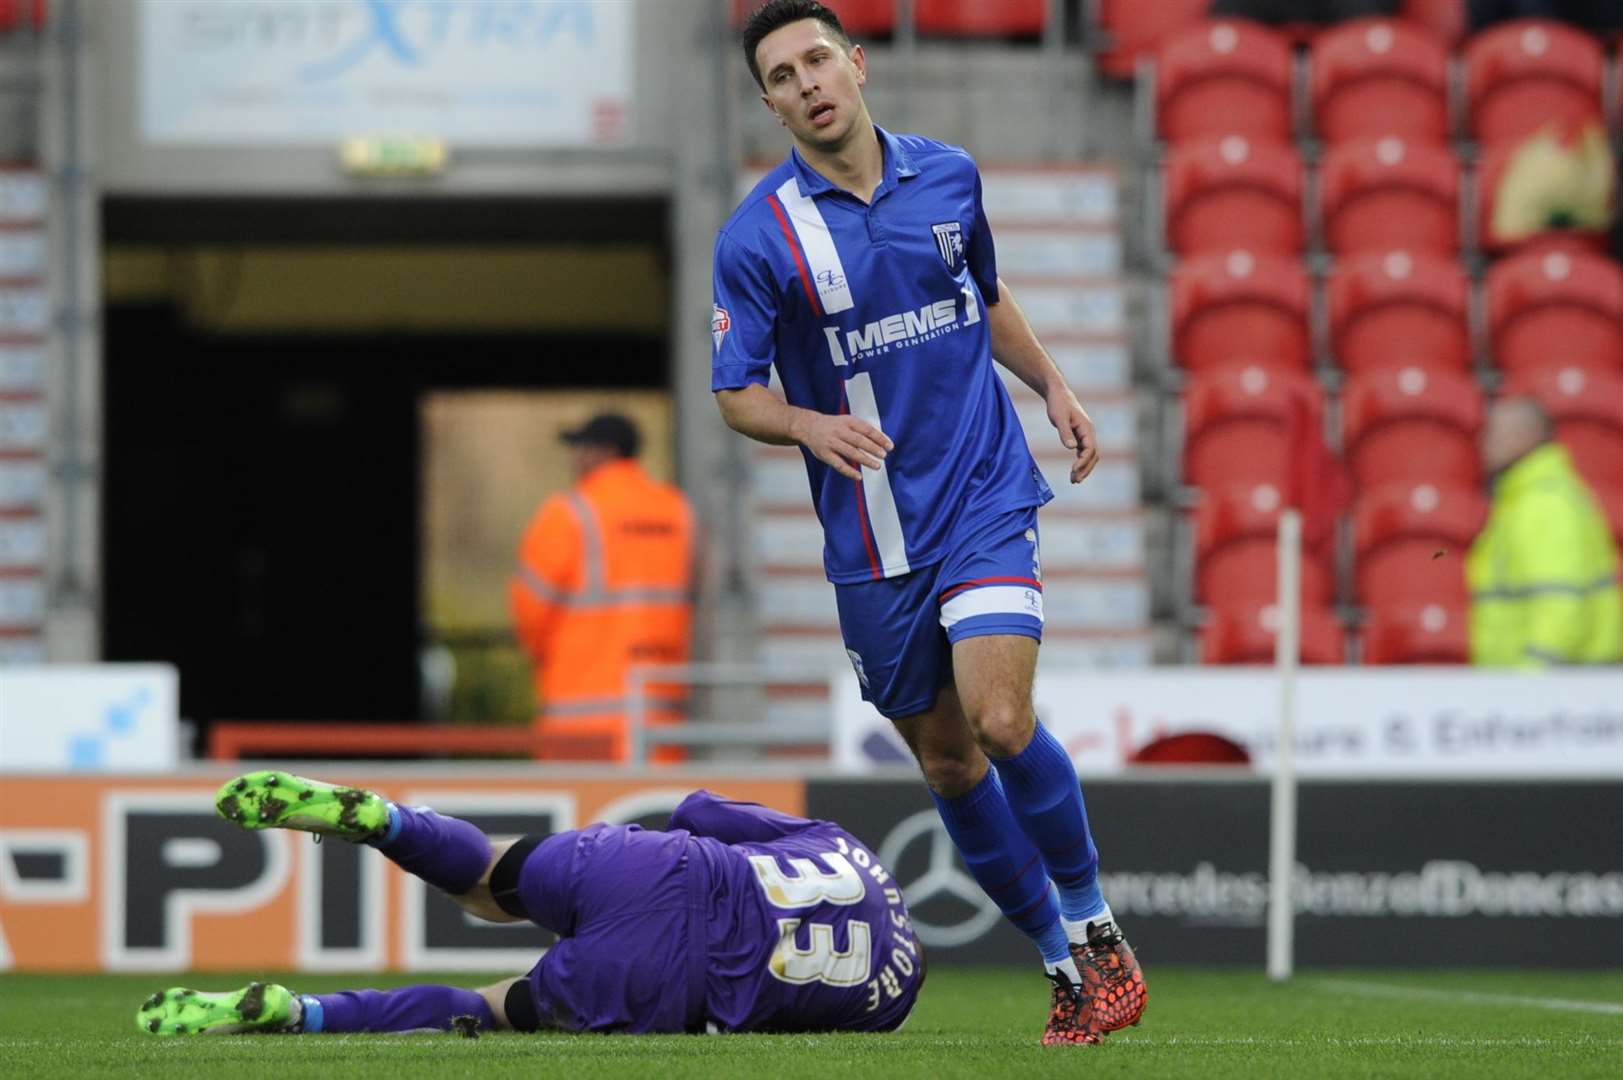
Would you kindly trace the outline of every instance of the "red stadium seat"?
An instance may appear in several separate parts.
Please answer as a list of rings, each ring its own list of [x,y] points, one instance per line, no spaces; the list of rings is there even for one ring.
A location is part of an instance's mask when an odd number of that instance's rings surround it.
[[[1298,259],[1237,250],[1181,260],[1170,278],[1173,353],[1181,365],[1194,372],[1205,371],[1244,361],[1293,369],[1307,369],[1310,357],[1310,282]]]
[[[1269,664],[1274,661],[1275,641],[1279,619],[1279,608],[1273,604],[1249,604],[1238,607],[1214,609],[1200,636],[1202,662],[1209,664]],[[1324,606],[1309,606],[1302,611],[1299,642],[1301,663],[1336,666],[1345,662],[1346,646],[1345,630],[1331,608]]]
[[[1303,248],[1302,209],[1303,167],[1297,151],[1289,145],[1259,142],[1238,134],[1176,145],[1169,152],[1165,169],[1166,243],[1171,250],[1184,254],[1244,248],[1293,254]]]
[[[852,34],[890,34],[895,30],[895,0],[834,0],[829,5],[836,13],[845,29]],[[750,13],[761,5],[764,0],[734,0],[733,6],[735,23],[741,25]]]
[[[1245,20],[1221,19],[1191,25],[1168,36],[1156,51],[1157,128],[1162,138],[1173,143],[1204,137],[1244,134],[1257,140],[1286,141],[1291,137],[1292,52],[1285,38],[1260,24]]]
[[[1047,8],[1046,0],[915,0],[916,25],[919,33],[959,37],[1008,37],[1041,35],[1046,22]]]
[[[1470,659],[1468,613],[1466,601],[1429,600],[1372,608],[1363,637],[1363,656],[1365,664],[1464,664]]]
[[[1316,131],[1328,142],[1396,134],[1412,140],[1442,142],[1448,136],[1448,53],[1442,42],[1429,32],[1397,19],[1358,19],[1327,30],[1312,49],[1312,96]]]
[[[1471,351],[1468,318],[1469,282],[1457,261],[1430,253],[1395,250],[1382,253],[1370,252],[1338,261],[1328,283],[1328,291],[1332,345],[1338,364],[1351,373],[1387,367],[1418,366],[1432,369],[1465,372],[1470,367]]]
[[[1459,0],[1403,0],[1400,11],[1405,20],[1425,27],[1446,43],[1454,43],[1464,37],[1467,27],[1465,5]]]
[[[1473,488],[1416,483],[1400,483],[1380,487],[1360,498],[1354,510],[1353,531],[1356,560],[1355,585],[1360,603],[1382,606],[1423,599],[1465,600],[1467,594],[1464,572],[1465,555],[1486,519],[1487,505],[1483,495]]]
[[[1553,122],[1578,121],[1601,116],[1605,58],[1601,43],[1587,34],[1563,23],[1547,20],[1525,19],[1498,24],[1472,37],[1464,51],[1469,134],[1485,145],[1524,137]]]
[[[1274,603],[1277,595],[1276,537],[1282,498],[1279,488],[1273,484],[1252,484],[1205,490],[1195,516],[1195,580],[1197,600],[1214,607],[1224,608]],[[1329,606],[1334,596],[1334,581],[1329,558],[1329,544],[1305,550],[1301,576],[1301,596],[1305,608]]]
[[[1445,147],[1392,135],[1331,145],[1320,168],[1325,246],[1337,254],[1401,248],[1452,254],[1459,246],[1460,166],[1453,153]]]
[[[1569,450],[1577,467],[1592,487],[1608,487],[1623,483],[1623,374],[1574,366],[1562,368],[1536,368],[1514,375],[1507,387],[1507,393],[1528,395],[1540,401],[1556,425],[1558,438]]]
[[[1497,364],[1512,375],[1542,367],[1582,366],[1623,370],[1623,267],[1606,257],[1579,252],[1528,252],[1494,263],[1486,274],[1486,297],[1491,348]]]
[[[1239,485],[1284,484],[1287,449],[1286,422],[1292,397],[1302,396],[1309,401],[1314,415],[1323,417],[1322,395],[1315,380],[1304,374],[1252,365],[1240,365],[1192,376],[1185,395],[1184,483],[1213,490]]]
[[[1097,56],[1100,68],[1105,74],[1120,78],[1132,76],[1139,58],[1152,52],[1167,36],[1188,25],[1203,19],[1211,0],[1157,0],[1153,4],[1140,0],[1099,0],[1098,7],[1100,27],[1108,36],[1108,47]]]
[[[1359,491],[1368,491],[1387,483],[1409,481],[1476,486],[1480,477],[1480,459],[1476,439],[1482,420],[1482,395],[1473,379],[1458,374],[1410,367],[1372,371],[1348,378],[1342,406],[1344,443]]]

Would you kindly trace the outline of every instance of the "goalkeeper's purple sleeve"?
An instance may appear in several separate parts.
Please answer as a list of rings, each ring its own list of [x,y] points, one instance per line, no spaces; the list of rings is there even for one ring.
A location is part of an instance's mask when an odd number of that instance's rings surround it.
[[[781,812],[755,803],[731,800],[702,789],[691,793],[673,812],[668,825],[669,829],[683,829],[697,836],[711,837],[724,843],[767,843],[802,831],[820,823]]]

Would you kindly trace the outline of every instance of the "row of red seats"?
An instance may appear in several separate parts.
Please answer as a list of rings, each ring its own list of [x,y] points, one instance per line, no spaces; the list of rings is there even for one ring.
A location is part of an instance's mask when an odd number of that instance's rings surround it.
[[[48,10],[47,0],[0,0],[0,33],[26,29],[42,29],[46,25]]]
[[[1387,250],[1337,260],[1326,282],[1330,350],[1341,369],[1354,373],[1411,365],[1444,372],[1467,373],[1473,353],[1469,321],[1471,282],[1455,260],[1423,252]],[[1604,257],[1583,252],[1533,251],[1501,260],[1487,270],[1482,291],[1486,349],[1501,370],[1516,376],[1558,366],[1623,373],[1623,267]],[[1310,274],[1296,258],[1237,250],[1181,260],[1169,277],[1172,357],[1187,371],[1200,372],[1244,361],[1304,371],[1312,364],[1313,289]]]
[[[1309,54],[1311,115],[1318,135],[1328,141],[1393,134],[1436,143],[1449,137],[1450,56],[1446,44],[1427,31],[1398,19],[1362,19],[1342,24],[1320,35]],[[1241,19],[1222,19],[1192,24],[1170,35],[1155,52],[1157,134],[1169,141],[1235,133],[1288,142],[1293,130],[1293,54],[1289,39],[1261,24]],[[1463,51],[1465,134],[1485,144],[1521,139],[1553,123],[1583,121],[1603,116],[1606,58],[1602,43],[1582,31],[1556,21],[1527,19],[1500,24],[1473,37]]]
[[[1487,502],[1477,488],[1409,482],[1387,484],[1359,497],[1351,517],[1352,599],[1367,610],[1371,623],[1405,623],[1419,610],[1434,605],[1461,613],[1468,602],[1463,559],[1486,518]],[[1244,662],[1272,658],[1272,627],[1257,618],[1274,603],[1276,592],[1276,537],[1279,493],[1271,484],[1229,490],[1204,500],[1195,521],[1195,578],[1197,599],[1208,606],[1210,615],[1203,651],[1208,662]],[[1304,609],[1303,654],[1307,662],[1341,663],[1340,625],[1334,614],[1335,553],[1332,540],[1305,550],[1300,583]],[[1594,488],[1614,533],[1623,544],[1623,483]],[[1365,662],[1382,662],[1366,652]]]
[[[1468,607],[1463,600],[1434,600],[1422,602],[1409,601],[1371,610],[1358,637],[1364,664],[1457,664],[1469,661]],[[1215,610],[1201,633],[1201,658],[1204,663],[1249,664],[1272,663],[1278,615],[1274,605],[1251,604]],[[1302,663],[1316,665],[1339,665],[1347,662],[1347,630],[1330,607],[1304,605],[1300,626],[1300,654]]]
[[[1352,480],[1363,491],[1399,481],[1478,487],[1481,481],[1477,440],[1484,416],[1483,396],[1473,379],[1459,374],[1404,366],[1350,376],[1340,397],[1341,441]],[[1283,485],[1288,461],[1288,425],[1294,402],[1306,402],[1311,414],[1323,418],[1326,402],[1317,382],[1305,374],[1242,364],[1193,376],[1184,395],[1183,482],[1211,493],[1238,486]],[[1532,396],[1546,408],[1581,474],[1595,487],[1623,487],[1623,374],[1571,367],[1539,369],[1511,377],[1504,392]]]
[[[915,27],[921,34],[963,37],[1006,37],[1040,35],[1046,23],[1047,0],[914,0]],[[826,0],[848,32],[854,35],[888,35],[896,30],[896,0]],[[735,21],[740,24],[762,0],[734,0]]]
[[[1453,254],[1462,248],[1461,196],[1465,173],[1459,158],[1448,146],[1391,134],[1330,144],[1316,168],[1319,185],[1316,221],[1308,222],[1304,195],[1309,171],[1296,147],[1245,133],[1187,139],[1168,148],[1163,169],[1164,245],[1172,251],[1185,254],[1243,245],[1264,250],[1298,253],[1310,245],[1312,231],[1325,249],[1336,254],[1400,246]],[[1487,251],[1503,246],[1492,231],[1501,179],[1522,147],[1511,141],[1490,146],[1475,167],[1478,214],[1470,226],[1475,245]],[[1549,233],[1540,246],[1593,246],[1597,241],[1587,234]]]

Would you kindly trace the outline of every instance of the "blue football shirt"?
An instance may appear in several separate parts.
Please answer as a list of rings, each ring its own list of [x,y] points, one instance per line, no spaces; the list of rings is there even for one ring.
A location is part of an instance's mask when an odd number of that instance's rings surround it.
[[[996,251],[983,208],[979,172],[966,151],[934,140],[878,130],[884,157],[884,177],[868,204],[830,183],[794,152],[755,187],[719,232],[714,255],[713,391],[768,383],[774,365],[789,403],[827,414],[848,412],[880,428],[895,444],[879,469],[863,468],[861,483],[843,477],[802,448],[815,505],[825,533],[825,569],[831,582],[846,583],[898,576],[946,558],[954,538],[995,514],[1046,503],[1053,495],[1028,451],[1019,420],[993,365],[986,314],[987,296],[997,297]]]

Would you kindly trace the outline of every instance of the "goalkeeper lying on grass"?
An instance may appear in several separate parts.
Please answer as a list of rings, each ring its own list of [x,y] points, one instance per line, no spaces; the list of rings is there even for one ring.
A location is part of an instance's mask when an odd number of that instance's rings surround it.
[[[287,828],[369,844],[406,870],[447,893],[467,912],[495,923],[530,921],[561,936],[530,972],[477,990],[435,985],[311,995],[266,982],[219,994],[176,987],[150,996],[135,1017],[139,1028],[152,1034],[374,1032],[464,1030],[646,1032],[896,1030],[914,1008],[926,966],[897,884],[855,837],[831,822],[807,820],[697,790],[681,803],[664,832],[604,824],[542,837],[493,841],[472,824],[422,807],[397,806],[372,792],[262,770],[226,782],[215,800],[221,816],[246,829]]]

